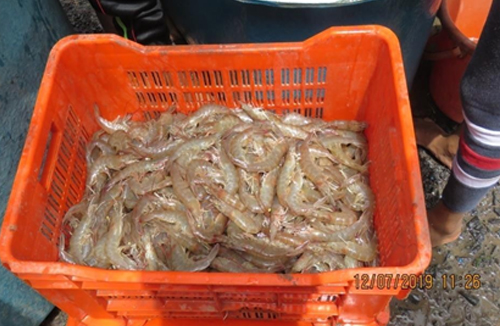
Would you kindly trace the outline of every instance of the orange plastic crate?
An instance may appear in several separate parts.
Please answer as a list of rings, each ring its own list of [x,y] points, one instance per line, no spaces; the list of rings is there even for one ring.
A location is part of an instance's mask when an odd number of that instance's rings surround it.
[[[331,28],[302,43],[290,43],[157,47],[144,47],[112,35],[71,36],[60,41],[52,50],[42,82],[28,135],[13,187],[1,233],[0,258],[5,266],[70,316],[72,325],[159,325],[185,324],[185,319],[197,318],[212,326],[225,320],[252,320],[329,325],[340,323],[359,325],[377,325],[387,323],[387,306],[392,296],[405,297],[409,291],[393,284],[389,289],[357,290],[354,280],[355,274],[421,274],[429,263],[431,252],[418,160],[399,44],[393,33],[381,26]],[[127,113],[150,115],[176,104],[179,109],[192,112],[205,102],[218,102],[231,107],[237,106],[241,100],[281,113],[289,110],[324,119],[355,119],[369,122],[366,132],[369,142],[370,180],[377,202],[374,224],[379,237],[380,267],[343,270],[319,274],[298,274],[288,275],[129,271],[105,270],[58,262],[58,242],[62,217],[67,209],[78,201],[83,193],[86,174],[85,149],[90,137],[98,128],[93,115],[93,104],[98,104],[104,117],[110,119]]]

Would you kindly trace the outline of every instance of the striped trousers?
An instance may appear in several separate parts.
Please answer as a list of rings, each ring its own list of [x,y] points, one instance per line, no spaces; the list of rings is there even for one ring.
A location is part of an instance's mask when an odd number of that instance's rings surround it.
[[[494,0],[486,23],[474,54],[462,80],[461,91],[465,122],[464,130],[460,138],[459,149],[452,166],[452,173],[444,190],[442,198],[444,205],[454,212],[466,212],[472,210],[484,196],[500,179],[500,0]]]

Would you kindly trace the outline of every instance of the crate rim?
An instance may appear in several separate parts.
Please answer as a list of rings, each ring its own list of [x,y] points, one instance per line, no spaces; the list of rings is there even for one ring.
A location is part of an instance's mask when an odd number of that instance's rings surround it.
[[[421,274],[429,264],[431,259],[431,246],[425,207],[418,203],[424,203],[413,125],[399,42],[395,34],[388,28],[378,25],[364,25],[362,26],[332,27],[302,42],[292,42],[248,44],[162,46],[143,46],[115,35],[108,34],[72,35],[61,39],[51,50],[41,84],[39,93],[43,95],[37,98],[32,118],[8,203],[0,235],[0,260],[7,269],[22,278],[24,273],[29,280],[28,274],[64,275],[87,281],[97,281],[137,283],[201,284],[221,285],[290,286],[316,286],[328,284],[353,283],[355,275],[363,273],[367,269],[361,268],[335,271],[317,274],[271,274],[201,273],[166,271],[130,271],[101,269],[59,262],[42,262],[21,260],[15,257],[11,250],[14,233],[18,227],[16,222],[20,213],[19,207],[22,203],[22,195],[28,184],[21,181],[29,179],[22,177],[30,175],[35,149],[39,146],[43,146],[38,140],[42,132],[41,123],[32,123],[44,117],[43,108],[48,100],[49,91],[55,84],[53,71],[60,59],[61,53],[78,43],[115,43],[141,53],[167,54],[172,49],[178,52],[188,52],[194,47],[200,52],[232,52],[236,50],[253,50],[263,48],[300,48],[310,43],[315,43],[332,35],[353,34],[375,35],[388,46],[391,63],[394,72],[392,80],[395,88],[400,114],[400,122],[403,127],[404,156],[411,159],[405,159],[405,169],[412,177],[411,197],[415,198],[412,209],[418,250],[412,262],[403,266],[371,267],[369,273],[386,274]]]

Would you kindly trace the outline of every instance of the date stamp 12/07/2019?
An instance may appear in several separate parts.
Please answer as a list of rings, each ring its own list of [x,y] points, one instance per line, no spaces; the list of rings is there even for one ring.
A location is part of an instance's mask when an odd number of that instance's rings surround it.
[[[437,286],[440,286],[442,290],[458,288],[468,290],[478,290],[481,286],[481,278],[479,274],[467,274],[463,275],[451,274],[444,274],[440,277],[436,278],[429,274],[357,274],[354,276],[355,280],[355,288],[358,290],[386,290],[400,288],[405,290],[409,289],[412,290],[417,288],[424,289],[431,289]]]

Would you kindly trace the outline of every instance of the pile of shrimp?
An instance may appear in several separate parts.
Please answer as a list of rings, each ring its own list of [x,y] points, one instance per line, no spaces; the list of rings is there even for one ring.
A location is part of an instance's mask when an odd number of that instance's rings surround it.
[[[68,210],[63,220],[63,230],[59,244],[60,259],[65,262],[108,269],[134,270],[211,271],[245,273],[315,273],[347,268],[377,265],[377,241],[372,225],[374,197],[368,184],[367,167],[367,141],[363,134],[366,124],[355,121],[326,121],[293,113],[280,115],[244,104],[235,109],[209,103],[188,116],[171,109],[150,120],[138,122],[127,116],[108,121],[100,116],[99,109],[95,106],[96,120],[102,129],[94,134],[86,152],[87,170],[86,189],[82,200]]]

